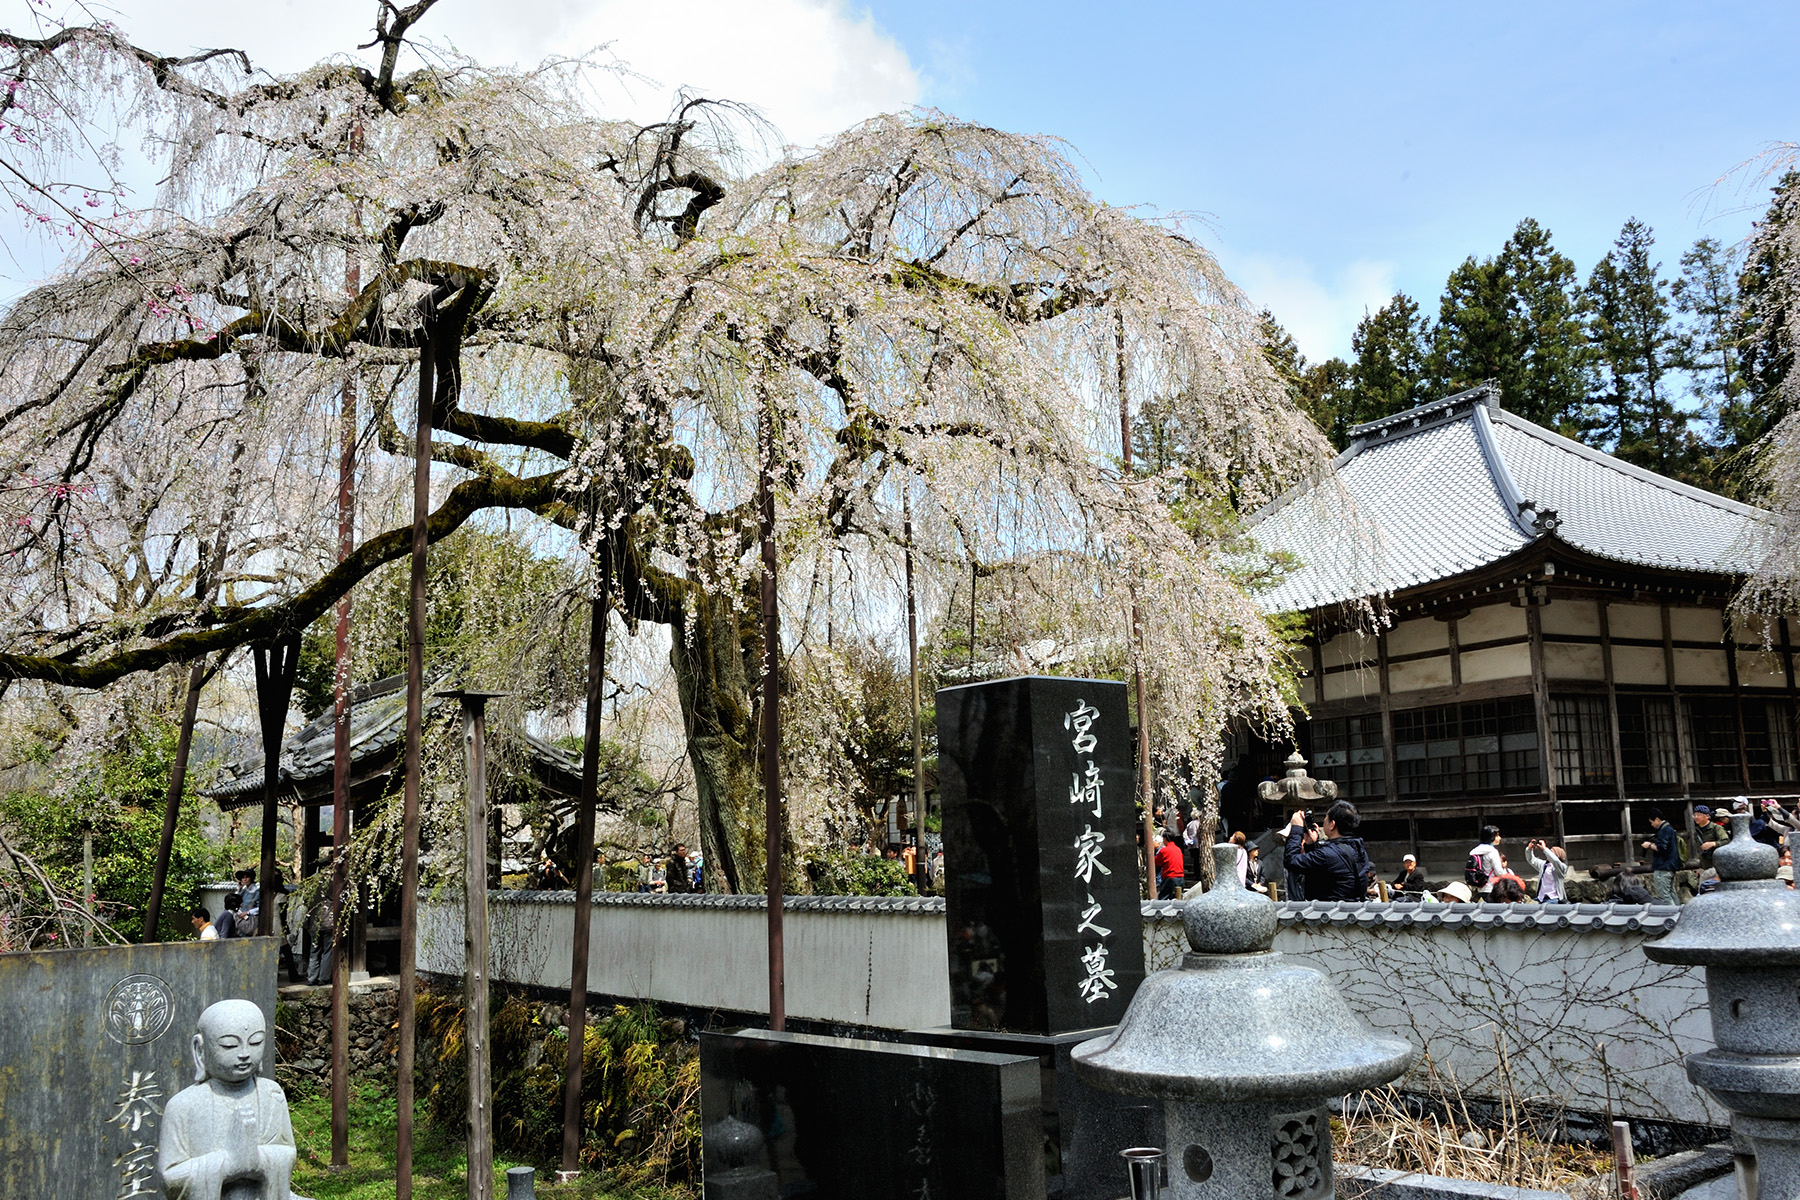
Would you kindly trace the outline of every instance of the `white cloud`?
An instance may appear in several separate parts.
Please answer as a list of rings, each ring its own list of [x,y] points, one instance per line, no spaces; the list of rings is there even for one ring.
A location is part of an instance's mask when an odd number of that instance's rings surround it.
[[[1312,265],[1297,259],[1254,254],[1237,255],[1221,252],[1221,261],[1234,281],[1260,306],[1268,308],[1293,337],[1309,361],[1321,361],[1334,356],[1350,357],[1352,331],[1366,312],[1372,312],[1388,302],[1395,292],[1395,263],[1358,259],[1339,268],[1324,282]]]
[[[605,96],[624,115],[650,120],[666,114],[674,90],[683,87],[757,106],[788,141],[807,146],[870,116],[916,104],[921,91],[919,75],[904,49],[866,13],[857,14],[842,0],[691,0],[681,5],[628,3],[618,0],[443,0],[414,30],[421,40],[453,46],[481,62],[535,63],[550,55],[580,55],[609,42],[613,56],[653,82]],[[166,54],[219,45],[243,48],[257,65],[278,73],[296,70],[329,55],[351,52],[372,36],[375,0],[263,0],[250,5],[232,0],[113,0],[109,15],[138,43]]]

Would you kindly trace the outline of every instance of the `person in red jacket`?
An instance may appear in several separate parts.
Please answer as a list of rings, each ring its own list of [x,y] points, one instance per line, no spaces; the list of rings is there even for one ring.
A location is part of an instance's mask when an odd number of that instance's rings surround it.
[[[1159,846],[1155,856],[1159,899],[1179,899],[1181,888],[1185,878],[1184,858],[1178,836],[1170,830],[1159,831]]]

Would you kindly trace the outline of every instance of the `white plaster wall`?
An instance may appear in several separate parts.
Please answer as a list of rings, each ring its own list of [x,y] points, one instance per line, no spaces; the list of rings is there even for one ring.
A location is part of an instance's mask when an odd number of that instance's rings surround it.
[[[783,922],[787,1013],[797,1018],[897,1029],[948,1025],[950,1008],[944,912],[824,911],[789,908]],[[768,1009],[767,911],[760,907],[707,905],[686,901],[616,904],[598,898],[592,913],[588,989],[591,993],[753,1013]],[[493,978],[561,990],[569,987],[573,906],[567,899],[497,901],[490,906]],[[421,907],[420,969],[450,976],[463,971],[462,912],[460,904],[429,902]]]
[[[1701,971],[1653,964],[1642,954],[1646,933],[1544,928],[1397,927],[1289,919],[1283,921],[1274,947],[1330,974],[1358,1014],[1377,1028],[1397,1032],[1427,1050],[1418,1074],[1434,1069],[1476,1096],[1493,1096],[1502,1054],[1519,1096],[1564,1099],[1571,1109],[1720,1125],[1727,1116],[1687,1081],[1681,1059],[1713,1045]],[[797,1018],[896,1030],[946,1025],[950,1015],[942,902],[911,913],[888,907],[810,909],[801,900],[785,917],[787,1012]],[[598,994],[749,1013],[767,1011],[766,912],[750,897],[598,897],[592,920],[589,991]],[[556,894],[492,903],[493,978],[560,990],[568,988],[572,902]],[[461,904],[437,899],[421,906],[420,970],[446,975],[462,973]],[[1152,971],[1175,966],[1187,945],[1172,906],[1155,905],[1145,915],[1146,963]],[[1195,1038],[1232,1037],[1232,1029],[1195,1027]]]
[[[1591,1112],[1612,1111],[1652,1119],[1724,1126],[1729,1116],[1686,1079],[1682,1058],[1713,1046],[1702,970],[1653,964],[1642,953],[1647,937],[1637,932],[1451,927],[1388,927],[1283,920],[1274,947],[1331,975],[1357,1014],[1376,1028],[1403,1036],[1426,1051],[1411,1080],[1418,1085],[1432,1069],[1474,1095],[1495,1097],[1502,1056],[1517,1095]],[[1147,963],[1159,969],[1175,964],[1186,945],[1176,918],[1147,920]]]

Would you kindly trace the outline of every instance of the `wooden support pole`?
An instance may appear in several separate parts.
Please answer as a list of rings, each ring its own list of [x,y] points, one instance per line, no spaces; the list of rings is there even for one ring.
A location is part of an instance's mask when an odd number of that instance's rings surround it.
[[[260,865],[258,877],[259,903],[256,931],[258,936],[275,936],[279,903],[277,846],[280,752],[286,716],[296,676],[299,645],[297,634],[273,643],[253,648],[259,717],[264,751],[264,770]]]
[[[600,589],[592,604],[582,771],[575,844],[576,902],[573,916],[571,973],[561,1161],[557,1182],[570,1182],[579,1177],[582,1129],[582,1103],[587,993],[590,947],[599,746],[603,706],[610,581],[610,549],[602,542]]]
[[[774,539],[774,481],[775,433],[773,416],[766,399],[762,416],[762,445],[759,496],[762,571],[761,588],[761,612],[763,643],[761,733],[762,770],[765,805],[767,921],[770,1029],[777,1032],[785,1030],[785,980],[783,912],[782,802],[780,779],[779,659],[780,655],[776,549]]]
[[[400,940],[399,944],[396,1159],[396,1200],[411,1200],[413,1189],[412,1167],[416,1038],[416,952],[418,911],[423,662],[432,421],[434,397],[435,340],[428,325],[419,357],[408,636],[408,669],[405,726]]]
[[[1131,587],[1130,650],[1138,717],[1136,756],[1142,820],[1144,887],[1146,899],[1156,900],[1154,793],[1150,760],[1149,717],[1142,667],[1141,610],[1135,586]],[[1115,360],[1120,424],[1122,473],[1128,480],[1133,473],[1125,330],[1122,314],[1115,313]],[[1205,808],[1210,807],[1216,821],[1218,789],[1208,780],[1207,789],[1210,797],[1201,814],[1202,841],[1210,844],[1213,830],[1206,827]],[[1203,878],[1210,872],[1210,859],[1202,855],[1201,871]]]
[[[489,1038],[489,948],[487,854],[488,816],[485,755],[485,704],[494,694],[460,692],[467,773],[467,796],[465,834],[465,1040],[467,1067],[467,1193],[470,1200],[493,1200],[493,1167],[491,1057]]]
[[[149,901],[146,910],[141,940],[145,944],[157,942],[167,875],[172,855],[172,843],[178,821],[180,801],[184,788],[199,695],[204,679],[204,658],[195,661],[190,668],[182,718],[164,806],[163,820]]]
[[[925,796],[922,761],[921,694],[918,655],[918,628],[915,583],[912,524],[910,514],[910,495],[903,499],[905,551],[905,569],[908,635],[911,731],[914,783],[915,878],[923,873],[922,865],[925,861],[925,849],[922,836],[925,813]]]
[[[348,1057],[349,1027],[348,994],[350,964],[347,955],[353,921],[345,909],[350,831],[350,665],[349,640],[353,601],[348,590],[337,604],[333,688],[334,705],[332,871],[328,903],[333,922],[331,1020],[331,1167],[340,1169],[348,1166]],[[338,506],[338,560],[341,564],[354,549],[354,491],[357,424],[357,393],[354,375],[346,378],[341,394]],[[360,276],[353,255],[347,270],[347,288],[354,295]]]
[[[93,866],[92,821],[91,817],[84,817],[82,823],[83,861],[83,879],[82,902],[87,919],[83,926],[83,947],[91,946],[94,921],[93,900]]]

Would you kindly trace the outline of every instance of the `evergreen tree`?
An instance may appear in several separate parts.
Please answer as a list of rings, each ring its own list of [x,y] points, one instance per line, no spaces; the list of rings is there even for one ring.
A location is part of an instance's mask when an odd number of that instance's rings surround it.
[[[1585,331],[1578,275],[1574,262],[1554,249],[1549,231],[1530,218],[1521,221],[1503,249],[1500,260],[1510,292],[1511,313],[1518,356],[1517,385],[1502,397],[1509,410],[1574,437],[1584,420],[1583,405],[1591,372],[1592,354]]]
[[[1427,371],[1433,393],[1442,394],[1493,380],[1500,386],[1505,407],[1525,418],[1574,435],[1582,425],[1590,356],[1583,329],[1580,296],[1574,263],[1552,247],[1550,232],[1530,218],[1522,220],[1497,256],[1480,261],[1471,256],[1451,272],[1440,305],[1440,318],[1432,339]]]
[[[1472,255],[1450,273],[1440,303],[1439,319],[1433,335],[1428,371],[1434,398],[1490,380],[1497,381],[1509,403],[1514,402],[1514,393],[1522,388],[1513,325],[1508,315],[1510,297],[1503,268],[1496,258],[1477,261]]]
[[[1339,450],[1347,446],[1349,426],[1369,418],[1354,415],[1351,387],[1353,368],[1342,359],[1335,357],[1319,364],[1309,364],[1292,337],[1279,323],[1270,311],[1265,309],[1261,315],[1264,353],[1298,404]]]
[[[1677,335],[1675,363],[1689,376],[1694,397],[1711,426],[1698,470],[1710,489],[1741,498],[1746,493],[1748,459],[1743,452],[1767,431],[1766,411],[1755,405],[1743,369],[1743,347],[1748,335],[1744,308],[1738,292],[1738,277],[1743,268],[1736,253],[1712,238],[1701,238],[1681,258],[1682,273],[1671,285],[1671,298],[1684,319]]]
[[[1426,359],[1430,327],[1414,301],[1402,292],[1397,294],[1383,307],[1363,317],[1353,334],[1352,343],[1355,359],[1351,372],[1349,416],[1352,423],[1378,419],[1427,401]]]
[[[1675,478],[1694,474],[1698,445],[1687,429],[1688,414],[1677,407],[1668,373],[1679,361],[1676,335],[1671,323],[1669,283],[1660,276],[1660,264],[1652,261],[1653,233],[1648,225],[1633,217],[1625,223],[1611,253],[1594,268],[1587,287],[1592,310],[1591,336],[1601,366],[1594,399],[1605,415],[1602,433],[1615,456]]]

